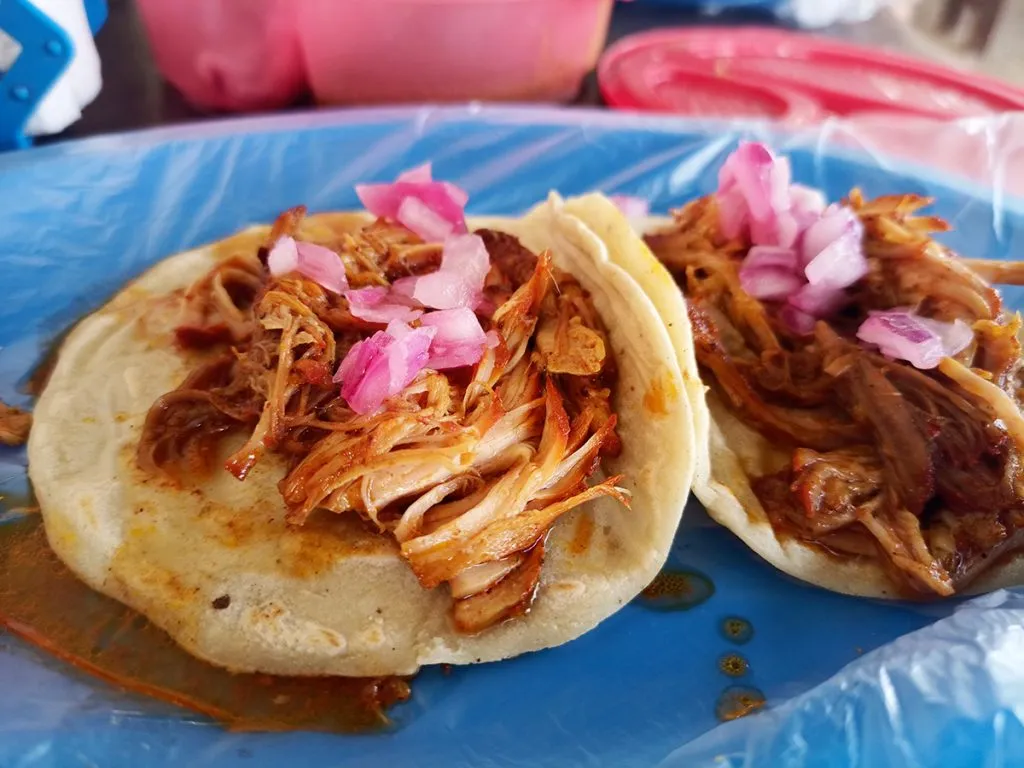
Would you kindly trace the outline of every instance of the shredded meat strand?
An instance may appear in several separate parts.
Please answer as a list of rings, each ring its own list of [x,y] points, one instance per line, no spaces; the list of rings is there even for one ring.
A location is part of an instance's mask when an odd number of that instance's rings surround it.
[[[1024,285],[1024,261],[1009,261],[974,259],[964,259],[963,263],[980,277],[992,284],[1013,285]]]

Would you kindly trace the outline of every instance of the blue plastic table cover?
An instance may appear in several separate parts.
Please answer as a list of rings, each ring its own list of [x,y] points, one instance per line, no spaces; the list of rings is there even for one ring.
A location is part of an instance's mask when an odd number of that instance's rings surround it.
[[[670,561],[706,574],[716,587],[712,598],[688,611],[656,611],[635,602],[576,642],[504,662],[456,669],[449,676],[428,668],[413,682],[413,699],[394,708],[392,729],[368,735],[228,733],[202,717],[120,692],[68,668],[8,636],[0,635],[0,766],[373,766],[385,764],[453,768],[465,766],[996,766],[1024,763],[1024,594],[1001,592],[972,600],[913,605],[848,598],[800,584],[762,562],[690,502]],[[27,406],[18,385],[57,333],[154,261],[306,202],[313,210],[355,208],[355,182],[392,179],[401,170],[432,160],[437,177],[457,181],[469,191],[471,213],[517,214],[555,189],[568,195],[593,190],[644,196],[659,213],[715,188],[717,168],[740,138],[761,137],[792,158],[795,178],[838,198],[856,184],[869,195],[912,192],[935,196],[935,211],[955,225],[947,243],[973,257],[1001,257],[1024,252],[1024,210],[1012,190],[1024,134],[1024,118],[1011,116],[946,125],[895,117],[830,124],[792,135],[765,125],[704,123],[593,112],[471,107],[326,112],[209,123],[55,145],[0,156],[0,399]],[[767,696],[766,710],[729,723],[716,720],[716,700],[731,685],[753,686]],[[0,493],[24,490],[24,452],[0,450]],[[754,626],[750,642],[735,646],[720,629],[728,616],[741,616]],[[723,675],[718,660],[736,650],[750,662],[746,677],[736,680]],[[1008,289],[1009,300],[1020,307],[1024,295]]]

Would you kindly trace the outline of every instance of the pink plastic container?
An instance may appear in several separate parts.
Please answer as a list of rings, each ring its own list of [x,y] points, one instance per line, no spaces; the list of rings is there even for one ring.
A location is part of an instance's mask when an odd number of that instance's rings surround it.
[[[410,101],[448,101],[472,99],[514,101],[558,101],[573,98],[584,76],[594,66],[605,41],[613,0],[373,0],[369,2],[340,3],[335,0],[301,0],[299,29],[310,83],[318,99],[331,103],[364,103]]]
[[[256,110],[283,106],[296,98],[305,89],[306,79],[295,23],[296,6],[306,0],[136,0],[158,66],[164,76],[192,102],[207,109],[226,110]],[[348,0],[341,0],[340,5],[348,5]]]
[[[320,103],[347,104],[480,100],[493,101],[564,101],[575,96],[586,73],[593,68],[605,41],[613,0],[172,0],[136,0],[159,67],[167,79],[195,103],[207,108],[239,110],[270,108],[288,103],[307,85]]]

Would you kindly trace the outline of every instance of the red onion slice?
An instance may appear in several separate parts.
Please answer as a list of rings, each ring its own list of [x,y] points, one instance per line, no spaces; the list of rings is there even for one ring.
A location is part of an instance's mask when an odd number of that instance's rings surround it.
[[[741,286],[748,294],[762,301],[779,301],[787,299],[799,290],[805,283],[800,276],[789,270],[776,267],[748,267],[744,265],[739,274]]]
[[[396,294],[406,297],[426,307],[437,309],[451,309],[459,307],[476,307],[480,294],[463,276],[445,271],[439,271],[422,276],[402,278],[393,283],[393,289]]]
[[[951,323],[928,318],[918,317],[918,321],[924,325],[939,337],[948,356],[953,356],[967,348],[974,340],[974,333],[971,327],[965,322],[958,319]]]
[[[808,263],[832,243],[846,238],[860,242],[863,237],[863,227],[855,212],[844,206],[834,204],[829,206],[810,223],[804,235],[802,246],[802,252],[804,263]]]
[[[474,285],[478,284],[481,291],[490,269],[490,258],[483,239],[476,234],[452,236],[445,241],[442,256],[441,270],[463,275]]]
[[[730,240],[741,238],[745,233],[749,225],[749,215],[745,201],[739,189],[735,186],[727,190],[720,189],[716,196],[719,225],[723,235]]]
[[[276,277],[292,272],[296,272],[320,285],[327,290],[341,294],[349,288],[343,261],[339,255],[328,248],[308,242],[296,241],[291,236],[281,236],[269,252],[267,262],[270,273]]]
[[[425,242],[443,242],[454,230],[454,224],[436,213],[418,198],[410,196],[405,198],[399,206],[396,216],[397,221],[420,237]]]
[[[334,377],[334,381],[341,384],[341,394],[352,410],[361,414],[374,413],[387,398],[398,394],[413,381],[426,364],[429,354],[429,348],[436,330],[432,328],[412,328],[398,321],[392,321],[385,331],[378,331],[372,337],[356,343],[349,351]]]
[[[488,340],[474,312],[467,308],[461,307],[453,309],[433,312],[424,315],[421,321],[422,326],[433,328],[436,332],[430,346],[427,367],[440,370],[476,364],[482,356]]]
[[[422,310],[411,307],[406,298],[392,293],[388,288],[375,286],[356,290],[345,291],[344,295],[349,303],[349,311],[353,316],[370,322],[387,323],[396,320],[404,322],[410,322],[422,316]]]
[[[433,183],[432,168],[432,163],[428,162],[402,173],[396,178],[396,182],[427,183]],[[458,205],[464,207],[468,201],[469,195],[464,190],[449,182],[439,182]]]
[[[271,275],[278,277],[298,270],[298,253],[296,241],[291,236],[282,236],[272,245],[267,258],[267,265]]]
[[[424,183],[430,183],[433,181],[432,172],[432,163],[428,162],[400,173],[395,182]]]
[[[483,239],[476,235],[455,235],[445,241],[440,268],[437,272],[415,277],[402,278],[393,283],[393,290],[418,302],[424,306],[439,309],[453,309],[459,307],[476,308],[480,303],[485,280],[490,268],[490,260]]]
[[[298,271],[319,284],[326,289],[339,294],[348,289],[348,283],[343,261],[339,255],[330,249],[316,244],[299,241],[297,245],[298,255]]]
[[[838,288],[845,288],[851,286],[867,274],[869,267],[863,248],[863,225],[854,212],[842,206],[830,206],[818,220],[808,228],[804,235],[802,247],[806,276],[810,284]]]
[[[460,234],[467,232],[464,209],[468,196],[465,191],[450,183],[432,181],[430,165],[426,164],[400,174],[398,181],[388,184],[362,184],[355,187],[357,195],[364,206],[373,215],[400,221],[400,210],[407,198],[413,198],[450,226],[449,232]],[[433,240],[442,238],[433,237],[438,231],[437,221],[433,221],[427,227],[426,232]],[[414,221],[419,224],[426,220],[420,211],[418,216],[413,212]]]
[[[949,323],[921,317],[905,310],[892,310],[881,312],[872,312],[859,328],[856,335],[863,343],[877,346],[883,355],[895,359],[903,360],[920,369],[933,369],[943,358],[955,355],[970,345],[974,338],[972,329],[961,320]]]
[[[760,245],[751,247],[743,262],[743,269],[754,268],[770,268],[785,269],[797,275],[799,268],[799,262],[797,253],[793,249],[776,246],[768,246]]]
[[[788,186],[790,181],[789,163],[784,159],[778,161],[766,146],[760,143],[744,142],[727,159],[719,174],[719,191],[726,192],[735,187],[740,191],[752,219],[766,221],[778,211],[789,208]]]
[[[834,288],[830,286],[817,286],[810,284],[805,284],[788,298],[788,303],[798,310],[818,318],[824,318],[833,314],[848,303],[849,298],[843,290]]]
[[[746,142],[728,157],[719,174],[719,186],[717,195],[720,223],[723,233],[729,239],[740,237],[747,228],[752,242],[756,244],[790,246],[795,242],[799,233],[797,222],[789,213],[791,205],[789,189],[791,174],[788,159],[775,157],[764,144]]]
[[[820,217],[827,207],[826,198],[821,191],[798,183],[790,184],[791,207],[790,211],[796,218],[801,230],[806,228]]]

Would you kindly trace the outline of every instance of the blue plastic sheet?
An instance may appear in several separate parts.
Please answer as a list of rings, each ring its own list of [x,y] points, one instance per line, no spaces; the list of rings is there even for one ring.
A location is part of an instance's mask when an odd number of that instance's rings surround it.
[[[847,598],[800,584],[768,567],[691,502],[671,562],[705,573],[716,585],[713,597],[690,611],[666,612],[632,604],[583,638],[562,647],[496,664],[456,669],[449,677],[429,668],[415,680],[413,700],[395,708],[392,730],[365,736],[227,733],[203,718],[112,689],[0,634],[0,766],[253,766],[291,763],[331,766],[625,766],[998,766],[1024,762],[1024,596],[1005,591],[970,602],[909,605]],[[28,405],[17,386],[57,333],[156,260],[305,203],[315,210],[355,207],[354,182],[391,179],[401,170],[431,159],[438,177],[457,181],[469,191],[471,213],[521,213],[553,188],[567,195],[593,190],[645,196],[659,213],[714,188],[718,165],[742,137],[760,137],[791,156],[796,180],[822,188],[834,199],[858,185],[869,195],[914,192],[936,196],[935,211],[956,225],[946,241],[971,257],[1003,257],[1023,251],[1024,219],[1014,188],[1024,121],[1015,117],[943,125],[897,119],[828,124],[801,134],[781,134],[766,126],[700,123],[596,113],[472,108],[333,112],[213,123],[57,145],[0,157],[0,399]],[[716,720],[716,701],[731,684],[755,687],[768,698],[766,711],[728,724]],[[0,495],[24,491],[24,452],[0,449]],[[739,615],[754,627],[750,642],[737,646],[722,633],[722,621]],[[728,652],[742,653],[751,667],[743,679],[724,676],[718,662]],[[1006,291],[1012,303],[1023,304],[1020,292]]]

